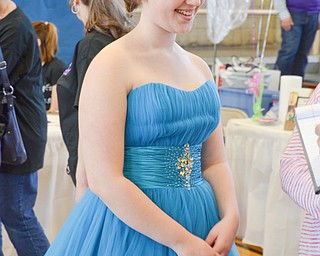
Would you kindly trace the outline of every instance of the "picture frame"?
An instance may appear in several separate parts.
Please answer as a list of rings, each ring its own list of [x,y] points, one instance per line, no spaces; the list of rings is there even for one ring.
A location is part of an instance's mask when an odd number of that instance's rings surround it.
[[[296,107],[306,106],[309,99],[309,97],[302,96],[298,96],[297,101]]]
[[[284,130],[292,131],[294,129],[295,125],[295,118],[294,109],[299,106],[303,106],[307,104],[309,98],[313,91],[313,89],[309,88],[291,88],[288,103],[288,109],[287,107],[286,117],[284,121]]]

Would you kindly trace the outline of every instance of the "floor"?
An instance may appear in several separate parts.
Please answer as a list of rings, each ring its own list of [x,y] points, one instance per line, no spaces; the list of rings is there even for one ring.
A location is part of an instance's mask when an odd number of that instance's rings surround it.
[[[261,256],[263,253],[262,249],[259,247],[254,246],[243,243],[242,242],[241,240],[237,239],[236,238],[236,243],[238,250],[240,254],[240,256]]]

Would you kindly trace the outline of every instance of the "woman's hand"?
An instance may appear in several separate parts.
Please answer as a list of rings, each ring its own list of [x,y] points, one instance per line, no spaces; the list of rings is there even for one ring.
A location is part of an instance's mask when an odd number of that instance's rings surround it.
[[[192,235],[190,239],[186,241],[185,241],[180,245],[176,248],[179,248],[175,250],[178,255],[179,256],[222,256],[216,252],[215,251],[211,246],[202,239],[196,236]]]
[[[318,124],[315,129],[316,136],[317,134],[318,136],[317,143],[320,148],[320,124]]]
[[[226,217],[225,217],[214,226],[209,233],[206,239],[206,241],[209,245],[213,247],[214,251],[218,253],[217,255],[226,256],[228,255],[234,242],[235,237],[238,225],[235,223],[234,219]]]

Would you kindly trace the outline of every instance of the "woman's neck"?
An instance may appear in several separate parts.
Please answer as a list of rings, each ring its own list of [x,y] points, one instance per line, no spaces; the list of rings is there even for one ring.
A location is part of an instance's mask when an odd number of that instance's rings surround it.
[[[148,22],[143,22],[142,19],[144,18],[140,18],[140,21],[135,28],[132,34],[135,34],[135,38],[141,38],[140,42],[143,47],[154,49],[160,49],[165,50],[172,51],[176,45],[175,41],[176,39],[176,35],[177,34],[166,31],[159,27],[153,25]],[[145,31],[150,31],[146,35]]]

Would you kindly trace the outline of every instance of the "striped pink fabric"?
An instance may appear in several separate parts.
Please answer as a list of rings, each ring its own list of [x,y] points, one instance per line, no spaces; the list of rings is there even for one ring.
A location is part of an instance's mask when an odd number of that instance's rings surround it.
[[[299,255],[320,255],[320,195],[315,194],[311,176],[310,175],[299,136],[295,128],[288,145],[282,156],[280,173],[282,188],[291,198],[297,204],[306,211],[306,213],[301,232],[299,248]],[[320,83],[311,96],[308,104],[320,103]]]

